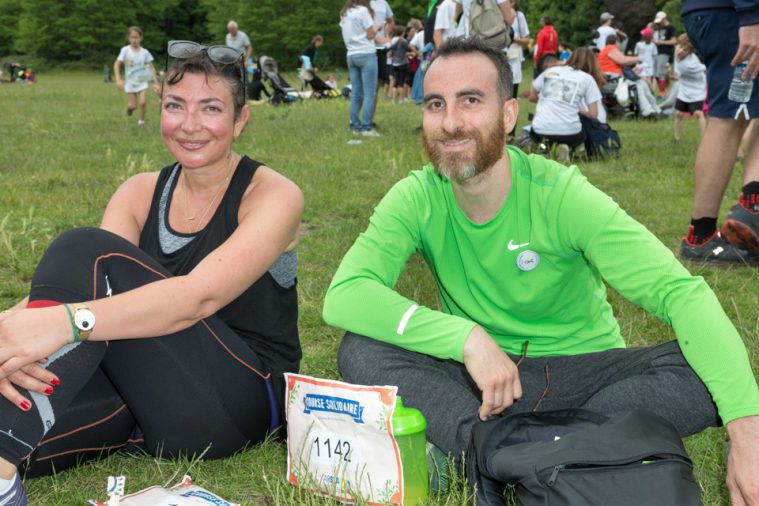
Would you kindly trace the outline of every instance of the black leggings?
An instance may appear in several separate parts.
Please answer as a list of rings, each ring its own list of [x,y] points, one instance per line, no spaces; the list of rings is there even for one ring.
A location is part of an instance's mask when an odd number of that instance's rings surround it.
[[[576,134],[568,135],[562,135],[540,134],[531,129],[530,128],[529,135],[536,143],[540,143],[546,141],[550,144],[566,144],[573,149],[584,143],[586,136],[585,131],[583,130]]]
[[[281,424],[270,378],[256,353],[220,319],[213,316],[179,332],[154,338],[70,344],[50,356],[46,365],[61,381],[49,397],[19,389],[32,400],[32,408],[25,413],[5,398],[0,396],[0,457],[18,464],[28,457],[26,476],[38,476],[69,467],[80,461],[98,457],[120,448],[141,448],[156,456],[190,456],[204,453],[208,459],[229,456],[249,444],[260,442]],[[44,301],[75,302],[115,295],[171,275],[146,253],[117,235],[95,228],[83,228],[66,232],[51,244],[35,271],[30,292],[30,305],[45,305]]]

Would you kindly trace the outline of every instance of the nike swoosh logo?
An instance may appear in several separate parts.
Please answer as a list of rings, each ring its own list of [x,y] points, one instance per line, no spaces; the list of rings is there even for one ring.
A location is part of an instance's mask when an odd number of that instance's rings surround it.
[[[524,243],[520,244],[513,244],[511,240],[510,240],[507,246],[508,250],[513,251],[529,245],[529,242]]]

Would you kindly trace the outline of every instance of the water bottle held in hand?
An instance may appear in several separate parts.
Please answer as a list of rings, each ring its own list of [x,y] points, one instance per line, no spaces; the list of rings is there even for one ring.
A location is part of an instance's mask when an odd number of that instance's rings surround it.
[[[753,89],[753,80],[749,78],[745,80],[741,77],[747,66],[748,62],[744,61],[735,67],[728,94],[728,99],[734,102],[741,103],[748,103],[751,97]]]

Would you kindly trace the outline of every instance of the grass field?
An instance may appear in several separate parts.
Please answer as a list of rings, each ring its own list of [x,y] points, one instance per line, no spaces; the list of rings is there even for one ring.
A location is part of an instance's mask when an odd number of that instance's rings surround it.
[[[125,117],[125,97],[114,86],[102,83],[99,73],[42,74],[36,86],[0,85],[0,308],[10,306],[25,295],[35,266],[51,239],[74,226],[96,226],[109,197],[121,182],[136,172],[157,170],[172,162],[160,139],[156,96],[149,97],[148,124],[139,130],[134,117]],[[375,204],[393,183],[424,162],[419,136],[420,110],[412,104],[395,105],[381,99],[376,120],[383,137],[348,146],[348,102],[339,100],[311,101],[286,107],[254,106],[247,129],[235,149],[263,162],[294,180],[305,193],[306,203],[299,254],[300,330],[304,354],[301,373],[337,379],[335,356],[342,332],[323,323],[320,314],[324,292],[343,254],[366,225]],[[107,475],[126,474],[128,491],[176,481],[189,471],[200,485],[243,504],[326,504],[290,486],[285,480],[285,447],[269,442],[222,461],[171,461],[120,455],[47,478],[26,480],[31,504],[80,504],[87,498],[103,499]],[[672,144],[672,120],[655,122],[618,122],[613,125],[620,133],[624,145],[620,159],[580,165],[591,181],[614,197],[630,214],[650,228],[669,248],[676,250],[688,223],[692,189],[692,168],[698,141],[696,123],[687,122],[681,144]],[[759,366],[759,269],[690,266],[691,272],[706,278],[743,336],[754,364]],[[707,505],[728,504],[722,458],[724,430],[712,429],[686,440]],[[612,302],[628,345],[656,344],[674,337],[664,324],[612,293]],[[437,307],[434,285],[420,258],[412,258],[397,287],[401,292],[423,304]],[[432,498],[430,504],[466,504],[466,493],[460,486],[451,494]],[[722,217],[739,192],[741,170],[738,166],[722,207]],[[531,106],[522,100],[522,125]]]

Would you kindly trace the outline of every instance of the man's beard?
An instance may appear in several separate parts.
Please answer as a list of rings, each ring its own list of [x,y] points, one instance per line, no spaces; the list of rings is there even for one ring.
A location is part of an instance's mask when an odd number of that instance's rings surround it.
[[[503,155],[505,128],[503,117],[499,115],[490,131],[486,133],[487,137],[480,131],[476,130],[469,131],[459,130],[451,134],[442,132],[438,135],[429,135],[423,131],[423,142],[426,153],[436,170],[442,177],[460,184],[465,184],[473,178],[488,171]],[[475,153],[470,156],[463,152],[446,152],[440,147],[439,142],[447,142],[461,140],[470,138],[475,142]]]

